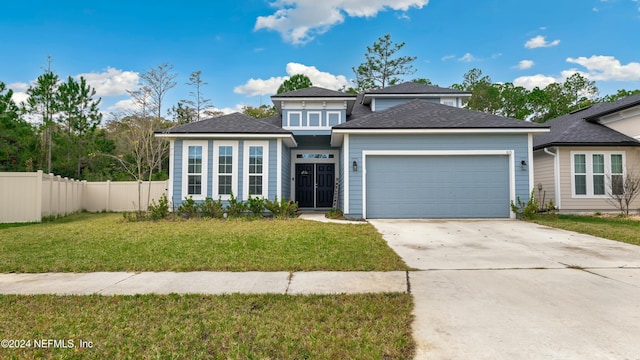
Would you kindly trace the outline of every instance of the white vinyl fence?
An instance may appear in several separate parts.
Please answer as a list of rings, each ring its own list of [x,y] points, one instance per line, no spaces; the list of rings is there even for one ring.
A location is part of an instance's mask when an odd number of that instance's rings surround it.
[[[148,190],[151,185],[151,200],[157,201],[162,194],[166,194],[167,181],[152,181],[150,185],[147,181],[140,184],[136,181],[118,182],[89,182],[70,179],[40,172],[10,172],[0,173],[0,223],[17,222],[37,222],[48,216],[62,216],[79,211],[84,210],[95,212],[104,211],[138,211],[138,203],[142,204],[141,209],[147,209]],[[141,201],[138,200],[138,185],[141,191]]]

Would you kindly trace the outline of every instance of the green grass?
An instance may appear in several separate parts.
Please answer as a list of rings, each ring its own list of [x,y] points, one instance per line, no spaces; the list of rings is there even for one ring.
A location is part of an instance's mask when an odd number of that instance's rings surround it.
[[[20,349],[0,349],[0,358],[31,359],[35,358],[96,359],[202,359],[408,359],[413,357],[415,346],[411,333],[413,301],[410,294],[325,295],[303,296],[272,295],[233,295],[217,296],[185,295],[99,296],[64,296],[42,295],[30,296],[0,295],[0,328],[3,339],[41,339],[72,340],[76,348]],[[93,343],[93,348],[79,348],[80,340]]]
[[[593,216],[571,215],[558,215],[557,219],[541,217],[531,220],[538,224],[564,229],[618,241],[636,245],[640,245],[640,221],[622,218],[606,218]]]
[[[185,220],[150,222],[124,222],[120,214],[94,214],[82,213],[45,223],[0,229],[0,272],[83,272],[106,271],[312,271],[317,270],[340,271],[383,271],[408,269],[405,263],[387,245],[383,238],[372,225],[330,224],[296,219],[288,220]]]

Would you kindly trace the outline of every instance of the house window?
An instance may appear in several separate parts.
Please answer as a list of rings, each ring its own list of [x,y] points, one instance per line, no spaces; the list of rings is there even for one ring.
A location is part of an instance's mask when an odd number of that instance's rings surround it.
[[[183,170],[182,187],[182,192],[184,197],[192,197],[197,200],[202,200],[206,197],[207,191],[207,141],[185,141],[183,149],[183,162],[184,166]]]
[[[188,178],[187,187],[187,195],[198,195],[202,194],[202,146],[189,146],[188,151],[187,180]]]
[[[213,185],[214,189],[214,197],[218,197],[224,200],[228,200],[231,194],[237,194],[237,173],[236,169],[237,165],[237,142],[229,141],[214,141],[214,161],[217,163],[213,166],[215,171],[214,178],[217,183]]]
[[[609,193],[618,194],[622,193],[622,188],[624,164],[624,153],[596,152],[588,152],[582,153],[572,152],[573,188],[573,192],[574,196],[594,197],[606,197]]]
[[[248,196],[257,197],[268,197],[268,192],[267,186],[268,182],[268,142],[260,142],[246,141],[244,148],[244,168],[245,200]]]

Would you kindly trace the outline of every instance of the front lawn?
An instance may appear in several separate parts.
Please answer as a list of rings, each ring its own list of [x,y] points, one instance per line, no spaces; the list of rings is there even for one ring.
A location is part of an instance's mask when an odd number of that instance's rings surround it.
[[[582,233],[636,245],[640,245],[640,221],[636,220],[614,217],[582,216],[584,215],[558,215],[557,219],[544,217],[537,218],[532,221],[538,224],[549,226]]]
[[[121,214],[97,214],[81,213],[50,222],[24,226],[0,228],[0,272],[59,272],[136,271],[312,271],[317,270],[340,271],[377,271],[408,270],[406,264],[389,247],[372,225],[330,224],[297,219],[285,220],[184,220],[149,222],[124,222]]]
[[[87,296],[65,296],[43,295],[30,296],[0,295],[0,328],[4,339],[30,341],[30,348],[0,348],[0,358],[31,359],[35,358],[148,359],[308,359],[408,359],[413,357],[415,346],[411,331],[413,301],[410,294],[323,295],[305,296],[275,295],[234,295],[217,296],[189,295]],[[55,348],[55,342],[43,342],[49,348],[33,348],[42,345],[42,340],[54,340],[68,348]]]

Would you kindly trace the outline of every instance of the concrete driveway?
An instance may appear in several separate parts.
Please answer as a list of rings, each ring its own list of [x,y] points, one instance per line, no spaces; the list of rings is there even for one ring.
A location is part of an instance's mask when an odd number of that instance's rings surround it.
[[[415,301],[414,333],[418,344],[417,359],[640,359],[640,247],[594,237],[513,220],[371,220],[393,249],[404,258],[408,265],[420,271],[410,272],[410,285]]]

